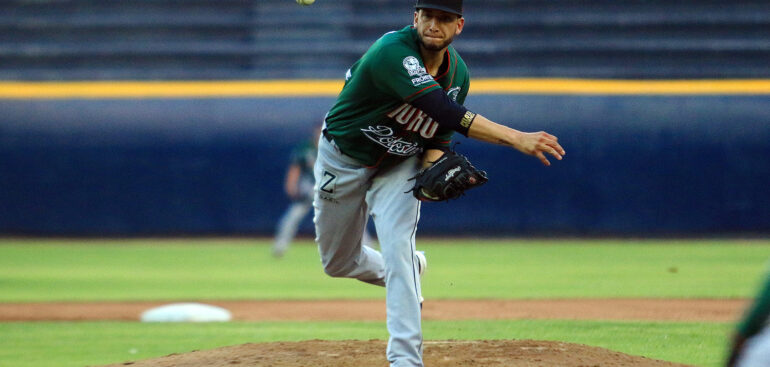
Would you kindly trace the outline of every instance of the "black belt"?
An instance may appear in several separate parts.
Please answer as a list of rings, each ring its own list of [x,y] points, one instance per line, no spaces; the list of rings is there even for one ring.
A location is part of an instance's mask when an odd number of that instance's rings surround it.
[[[323,129],[322,132],[322,133],[324,137],[328,142],[332,142],[333,141],[333,137],[332,135],[328,133],[327,129]]]

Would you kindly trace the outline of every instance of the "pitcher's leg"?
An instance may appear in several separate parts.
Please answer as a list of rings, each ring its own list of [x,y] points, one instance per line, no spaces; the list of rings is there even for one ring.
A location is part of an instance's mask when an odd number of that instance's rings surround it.
[[[392,367],[413,367],[422,366],[422,341],[419,275],[414,255],[415,247],[415,237],[419,215],[419,202],[409,193],[405,193],[411,186],[411,182],[407,180],[414,175],[416,170],[416,159],[409,159],[398,166],[374,178],[368,199],[371,206],[371,213],[376,226],[382,255],[385,261],[385,276],[387,300],[387,325],[390,335],[387,354]]]
[[[348,277],[379,285],[384,285],[384,266],[382,257],[379,252],[362,245],[364,227],[368,218],[368,209],[365,200],[367,190],[370,184],[371,171],[357,164],[337,151],[334,146],[322,139],[315,168],[316,184],[314,206],[315,212],[314,221],[316,229],[316,240],[326,274],[336,277]]]

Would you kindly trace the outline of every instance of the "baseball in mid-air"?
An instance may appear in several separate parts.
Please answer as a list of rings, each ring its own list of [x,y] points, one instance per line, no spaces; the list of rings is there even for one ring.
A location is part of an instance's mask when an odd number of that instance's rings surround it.
[[[297,3],[304,6],[310,5],[314,3],[316,1],[314,0],[296,0]]]

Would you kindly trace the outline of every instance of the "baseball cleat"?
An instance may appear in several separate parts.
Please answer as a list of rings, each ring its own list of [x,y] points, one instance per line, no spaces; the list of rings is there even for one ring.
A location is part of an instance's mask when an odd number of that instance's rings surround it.
[[[418,269],[418,273],[421,281],[421,279],[427,268],[427,261],[425,256],[424,251],[415,251],[415,257],[417,260]],[[422,306],[423,301],[424,303],[424,299],[421,294],[419,298],[419,302]]]

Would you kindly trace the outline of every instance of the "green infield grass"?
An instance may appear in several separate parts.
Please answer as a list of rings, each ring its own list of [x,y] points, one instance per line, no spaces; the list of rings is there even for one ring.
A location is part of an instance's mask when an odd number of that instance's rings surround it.
[[[0,240],[0,302],[120,300],[347,299],[377,299],[384,296],[383,289],[347,279],[332,279],[323,273],[316,248],[308,240],[297,243],[283,259],[277,260],[270,256],[268,240],[126,240],[122,241],[70,240]],[[417,246],[427,252],[429,267],[422,284],[425,296],[435,299],[590,298],[644,297],[667,298],[728,298],[752,296],[770,253],[770,241],[715,240],[711,241],[621,241],[560,240],[516,241],[463,240],[445,241],[425,240]]]
[[[268,240],[229,239],[161,240],[26,240],[0,239],[0,302],[177,300],[298,299],[383,299],[385,290],[348,279],[333,279],[323,274],[316,249],[309,240],[298,242],[282,260],[271,258]],[[427,252],[429,267],[422,285],[426,299],[634,298],[752,298],[770,257],[770,240],[720,240],[698,241],[638,240],[467,240],[422,240],[418,247]],[[382,322],[235,322],[216,324],[147,324],[128,322],[13,322],[0,324],[0,367],[99,365],[251,342],[292,341],[311,339],[386,339],[387,335]],[[623,322],[542,320],[498,320],[494,321],[425,321],[426,340],[461,339],[521,339],[558,340],[598,346],[634,355],[709,367],[721,365],[732,323]]]

